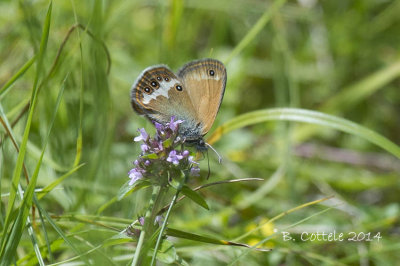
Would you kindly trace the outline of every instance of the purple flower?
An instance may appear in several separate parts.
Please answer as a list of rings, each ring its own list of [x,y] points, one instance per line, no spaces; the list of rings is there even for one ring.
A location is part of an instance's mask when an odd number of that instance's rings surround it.
[[[159,226],[161,226],[164,220],[164,219],[161,215],[157,215],[155,218],[155,219],[154,223],[156,224],[157,222]],[[141,225],[143,226],[145,222],[145,218],[144,217],[140,217],[139,216],[138,221],[140,224]]]
[[[168,158],[167,159],[168,162],[172,162],[174,165],[178,165],[179,164],[179,160],[180,160],[184,157],[181,155],[177,154],[176,150],[172,150],[169,154]]]
[[[190,175],[193,176],[199,176],[200,168],[197,166],[193,167],[190,169]]]
[[[155,121],[154,120],[154,125],[157,131],[162,132],[164,128],[165,127],[161,124]]]
[[[163,143],[161,140],[159,142],[155,142],[153,143],[154,147],[154,151],[158,153],[163,151],[164,150]]]
[[[168,122],[167,125],[171,130],[175,132],[179,124],[180,124],[184,121],[180,120],[174,121],[175,120],[175,116],[172,116],[169,124]]]
[[[146,144],[141,144],[141,149],[144,153],[145,152],[151,148]]]
[[[134,168],[130,170],[128,174],[131,179],[129,183],[129,185],[133,185],[136,181],[142,178],[143,178],[143,173],[146,172],[142,169],[138,168]]]
[[[189,156],[188,159],[189,163],[199,165],[199,163],[193,160],[194,157],[193,156]]]
[[[163,216],[159,215],[157,215],[155,219],[155,223],[158,223],[159,226],[161,226],[164,220]]]
[[[137,142],[144,140],[142,141],[148,141],[146,140],[150,137],[149,136],[145,130],[144,128],[140,129],[139,128],[140,136],[134,138],[134,141]]]
[[[139,217],[138,219],[139,223],[143,226],[145,221],[144,217]]]
[[[179,136],[178,131],[182,120],[176,120],[176,116],[173,116],[168,123],[162,124],[158,122],[153,122],[156,129],[155,136],[149,136],[149,135],[144,128],[139,129],[140,135],[134,138],[134,142],[141,142],[141,154],[134,162],[134,167],[128,174],[130,179],[129,184],[131,186],[141,179],[151,179],[157,183],[163,183],[164,181],[160,180],[160,177],[165,177],[167,172],[174,171],[181,171],[186,175],[189,171],[191,176],[199,176],[200,169],[199,167],[199,163],[195,161],[189,150],[182,150],[182,144],[186,141]]]

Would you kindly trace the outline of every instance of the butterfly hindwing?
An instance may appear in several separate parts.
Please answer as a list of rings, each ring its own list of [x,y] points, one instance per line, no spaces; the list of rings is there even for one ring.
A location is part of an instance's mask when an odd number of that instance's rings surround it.
[[[204,59],[190,62],[181,68],[178,72],[178,76],[188,90],[189,96],[195,109],[196,115],[201,123],[202,127],[201,130],[201,134],[204,135],[209,131],[214,121],[220,107],[223,98],[226,85],[227,75],[225,66],[220,61],[213,59]]]

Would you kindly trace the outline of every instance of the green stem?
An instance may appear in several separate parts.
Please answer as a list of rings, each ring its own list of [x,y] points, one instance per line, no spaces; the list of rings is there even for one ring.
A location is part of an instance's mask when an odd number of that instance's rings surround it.
[[[150,229],[152,224],[154,224],[154,219],[151,219],[154,212],[153,208],[156,205],[155,202],[159,201],[160,195],[160,186],[153,186],[153,190],[151,199],[149,203],[149,206],[147,210],[145,215],[144,224],[141,231],[138,242],[132,262],[132,266],[138,265],[142,247],[143,247],[144,240],[147,234],[151,235]]]
[[[151,216],[151,220],[149,221],[153,221],[152,225],[153,225],[154,228],[154,222],[158,214],[163,205],[165,196],[167,191],[168,191],[168,187],[162,185],[158,193],[156,200],[152,209]],[[153,234],[153,231],[152,232]]]
[[[187,179],[187,175],[185,173],[185,177],[181,182],[178,187],[175,195],[169,207],[167,212],[158,237],[154,251],[151,263],[150,265],[153,266],[156,260],[156,256],[160,245],[161,244],[161,240],[167,224],[172,208],[175,204],[184,184],[185,184]]]

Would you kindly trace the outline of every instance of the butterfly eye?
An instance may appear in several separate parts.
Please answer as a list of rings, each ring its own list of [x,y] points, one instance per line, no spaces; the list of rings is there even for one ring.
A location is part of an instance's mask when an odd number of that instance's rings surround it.
[[[155,81],[152,81],[151,84],[152,87],[157,87],[158,85],[159,84]]]
[[[209,70],[209,72],[210,76],[214,76],[215,73],[214,70],[210,69],[212,70]]]
[[[177,84],[176,88],[178,91],[182,91],[183,90],[182,86],[178,85]]]
[[[147,94],[150,94],[151,90],[149,87],[145,87],[144,90]]]
[[[162,79],[162,78],[158,76],[157,79],[159,81],[163,80]]]

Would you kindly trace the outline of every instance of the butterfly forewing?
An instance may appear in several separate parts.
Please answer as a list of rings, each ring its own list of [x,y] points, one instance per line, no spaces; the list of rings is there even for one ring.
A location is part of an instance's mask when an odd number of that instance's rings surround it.
[[[172,115],[180,119],[187,121],[195,121],[197,118],[191,101],[183,84],[175,74],[165,66],[154,66],[144,70],[133,86],[131,93],[131,103],[134,110],[140,114],[144,115],[152,121],[156,121],[160,123],[164,124],[170,121]]]
[[[187,64],[178,72],[178,77],[183,83],[188,92],[188,94],[193,105],[198,119],[202,126],[201,131],[202,136],[206,134],[210,129],[214,121],[223,98],[227,78],[225,66],[220,61],[212,59],[201,59],[203,60],[194,61]]]

